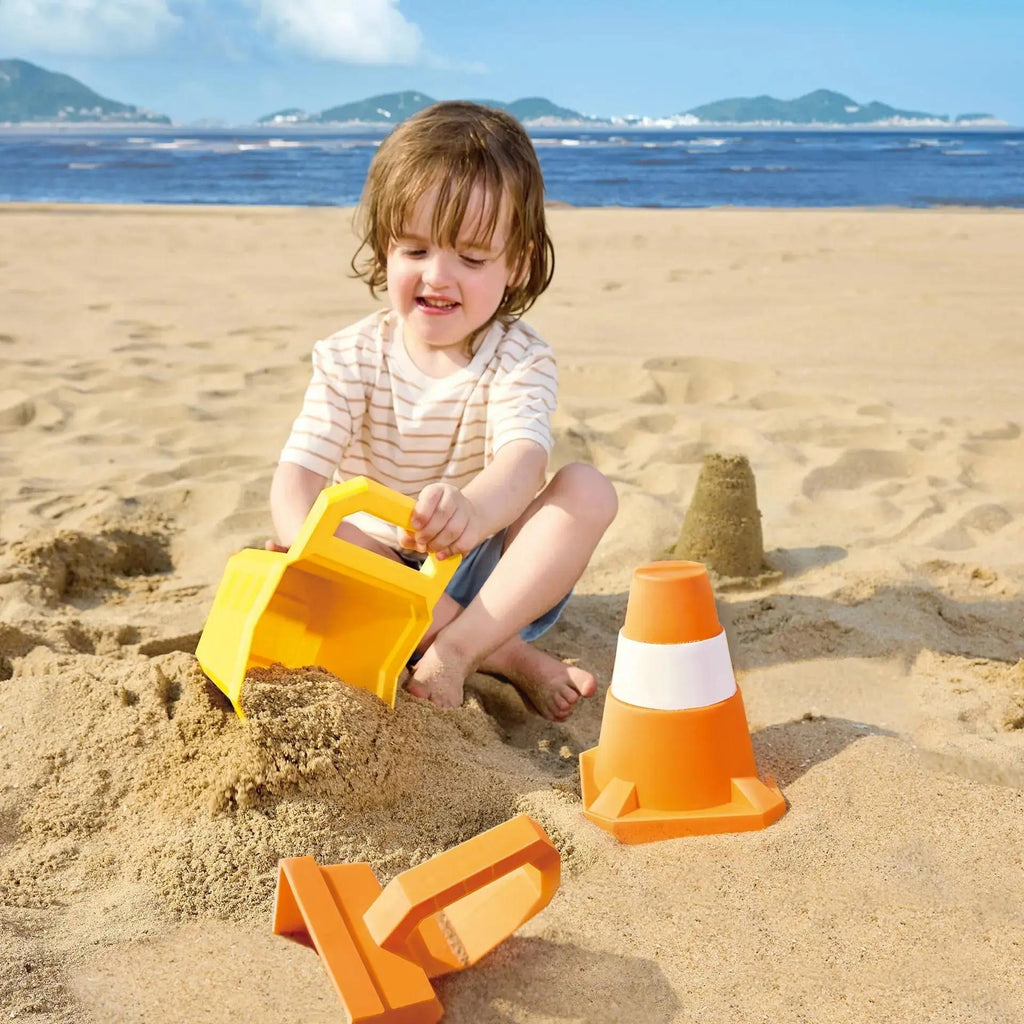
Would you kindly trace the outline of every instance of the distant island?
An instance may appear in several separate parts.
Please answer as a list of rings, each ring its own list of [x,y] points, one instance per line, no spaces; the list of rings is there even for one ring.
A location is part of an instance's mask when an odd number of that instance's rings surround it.
[[[768,127],[819,126],[998,126],[1005,123],[986,113],[961,114],[955,117],[900,109],[875,101],[863,105],[840,93],[822,89],[793,100],[780,100],[769,96],[725,99],[666,116],[635,115],[625,116],[596,116],[559,106],[544,98],[524,98],[509,103],[484,99],[475,101],[507,111],[528,126],[537,127],[568,125],[600,127],[618,125],[648,127],[756,126]],[[296,108],[288,108],[260,117],[257,123],[269,125],[304,124],[353,124],[384,125],[397,123],[437,100],[421,92],[405,91],[378,95],[312,113]]]
[[[998,127],[1006,124],[987,113],[960,114],[954,117],[895,108],[877,101],[862,104],[838,92],[821,89],[789,101],[766,96],[724,99],[670,115],[596,116],[560,106],[542,97],[529,97],[507,102],[485,98],[475,101],[507,111],[529,127],[649,127],[653,128],[748,127]],[[102,96],[70,76],[47,70],[20,59],[0,60],[0,123],[129,123],[172,124],[170,117]],[[393,125],[437,100],[419,91],[404,91],[373,96],[311,113],[291,106],[258,118],[257,124],[271,126],[308,125]],[[222,124],[208,120],[199,124]]]
[[[396,124],[438,100],[421,92],[406,91],[379,95],[332,107],[318,113],[311,113],[295,108],[284,109],[259,118],[257,124],[272,124]],[[473,99],[478,103],[506,111],[525,124],[537,126],[545,124],[587,124],[598,125],[609,122],[605,119],[591,117],[555,104],[545,98],[523,98],[509,103],[491,99]]]
[[[0,60],[0,123],[63,122],[142,123],[171,124],[170,118],[138,107],[105,98],[70,76],[49,71],[23,60]]]

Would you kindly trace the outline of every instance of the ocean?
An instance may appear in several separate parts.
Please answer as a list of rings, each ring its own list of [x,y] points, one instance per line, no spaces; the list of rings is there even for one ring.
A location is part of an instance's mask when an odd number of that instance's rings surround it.
[[[812,207],[867,206],[922,207],[949,205],[1024,207],[1024,130],[654,130],[585,130],[558,128],[531,131],[545,176],[549,199],[579,206],[671,207]],[[59,127],[0,127],[0,201],[345,206],[356,203],[370,159],[384,133],[370,128],[317,128]]]

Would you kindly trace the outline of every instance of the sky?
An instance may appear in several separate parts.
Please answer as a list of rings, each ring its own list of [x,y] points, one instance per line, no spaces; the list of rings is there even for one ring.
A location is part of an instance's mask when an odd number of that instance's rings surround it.
[[[876,99],[899,108],[939,114],[987,113],[1024,127],[1024,0],[701,0],[505,0],[0,0],[0,58],[20,58],[73,76],[107,98],[142,106],[185,123],[209,118],[242,125],[281,108],[296,107],[312,112],[381,93],[415,89],[436,98],[513,99],[536,95],[587,114],[666,116],[721,98],[767,94],[788,100],[822,87],[842,92],[862,104]]]

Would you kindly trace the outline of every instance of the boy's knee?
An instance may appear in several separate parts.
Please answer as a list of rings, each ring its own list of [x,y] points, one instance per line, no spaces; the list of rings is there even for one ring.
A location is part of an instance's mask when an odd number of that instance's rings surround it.
[[[552,485],[556,485],[567,494],[572,502],[573,510],[600,524],[603,530],[613,521],[618,510],[618,501],[617,494],[610,480],[594,467],[585,463],[570,463],[558,470],[552,480]]]

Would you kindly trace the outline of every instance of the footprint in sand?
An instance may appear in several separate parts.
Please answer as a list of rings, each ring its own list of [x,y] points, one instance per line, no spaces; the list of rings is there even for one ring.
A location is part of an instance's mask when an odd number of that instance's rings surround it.
[[[237,470],[263,467],[266,460],[262,458],[222,455],[200,455],[181,462],[173,470],[147,474],[137,481],[138,485],[144,487],[159,487],[182,480],[225,480],[233,482],[237,479]]]
[[[1014,516],[1003,506],[992,502],[976,506],[959,518],[956,522],[928,540],[929,545],[940,550],[967,550],[977,545],[975,535],[992,536],[1014,522]]]
[[[28,425],[35,419],[36,413],[35,404],[29,395],[19,390],[8,389],[0,392],[0,430],[18,428]]]
[[[837,460],[830,465],[816,468],[805,476],[801,490],[806,497],[813,499],[828,491],[856,491],[873,482],[910,479],[917,471],[918,461],[904,452],[871,449],[845,450]]]
[[[777,376],[774,371],[737,362],[696,357],[662,357],[648,360],[642,366],[652,375],[666,402],[681,404],[714,404],[741,399],[747,399],[756,392],[765,390],[775,382]]]

